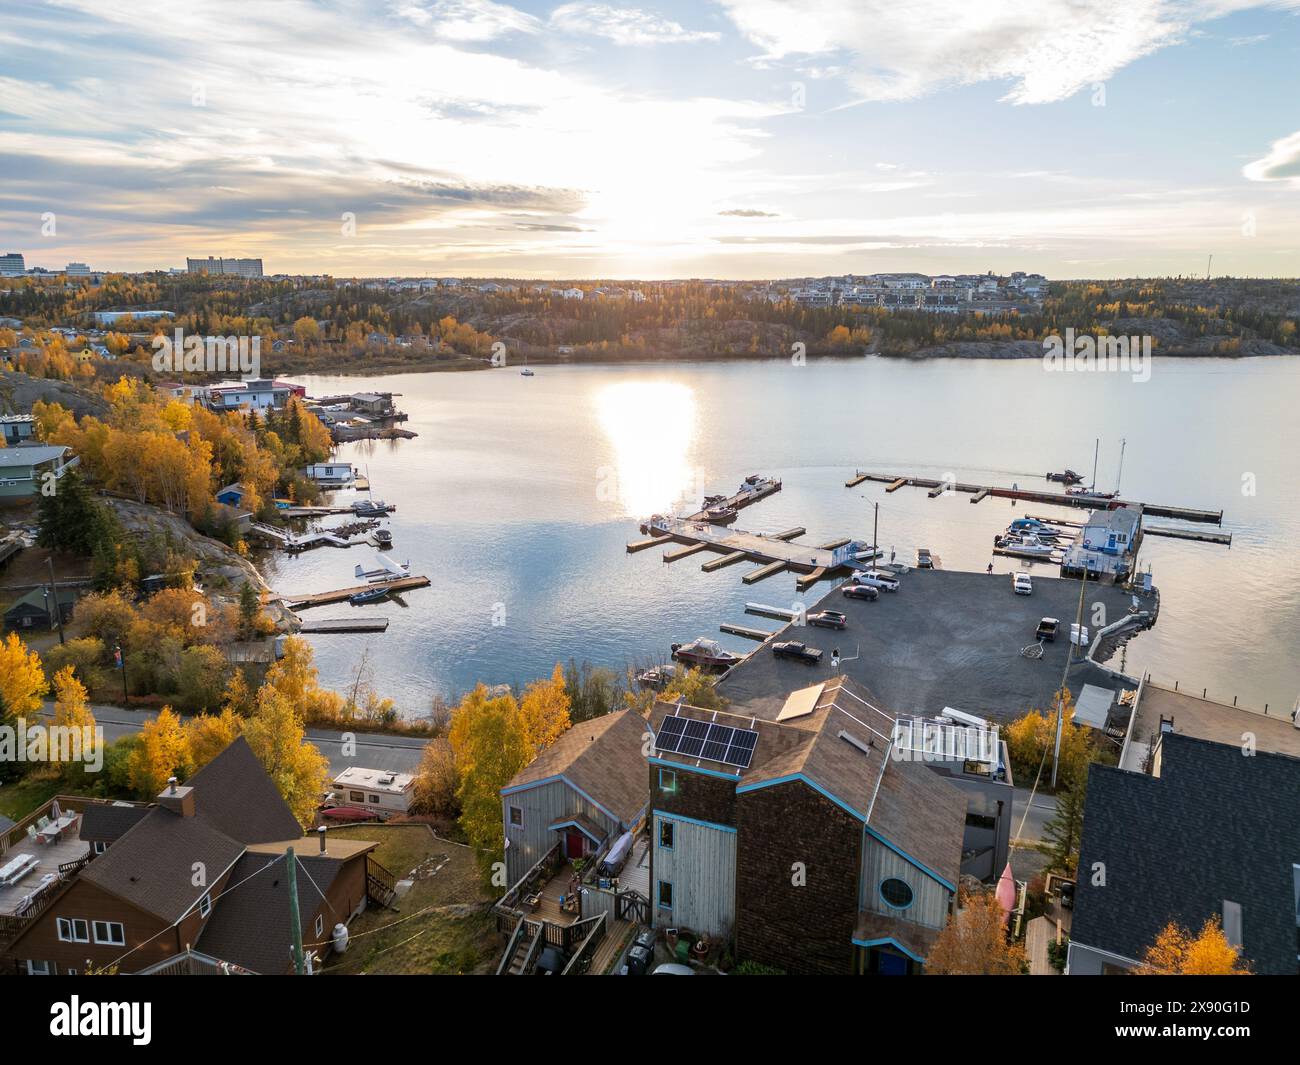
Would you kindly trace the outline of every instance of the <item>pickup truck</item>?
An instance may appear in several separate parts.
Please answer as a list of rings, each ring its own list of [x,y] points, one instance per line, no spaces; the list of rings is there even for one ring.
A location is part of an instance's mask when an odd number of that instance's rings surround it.
[[[1040,641],[1053,642],[1055,639],[1059,629],[1059,623],[1058,619],[1048,617],[1044,617],[1039,621],[1036,631],[1036,636]]]
[[[813,666],[822,659],[822,650],[810,647],[801,642],[795,641],[775,642],[772,646],[774,656],[780,658],[791,658]]]

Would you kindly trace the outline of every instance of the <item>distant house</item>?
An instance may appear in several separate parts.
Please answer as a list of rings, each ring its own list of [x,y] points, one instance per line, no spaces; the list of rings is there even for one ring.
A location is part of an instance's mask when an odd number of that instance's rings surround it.
[[[355,477],[354,467],[349,463],[316,463],[305,466],[303,473],[306,478],[323,487],[331,487],[336,488],[345,486],[353,481]]]
[[[1066,550],[1061,566],[1062,575],[1082,575],[1123,579],[1130,574],[1141,539],[1141,524],[1142,512],[1140,506],[1121,506],[1111,509],[1091,512],[1074,543]]]
[[[792,699],[775,722],[665,702],[656,703],[649,722],[655,745],[649,760],[651,799],[651,919],[654,926],[682,928],[720,940],[734,939],[734,956],[797,973],[918,973],[931,947],[954,907],[962,857],[967,801],[961,791],[919,762],[894,757],[890,746],[894,718],[877,709],[868,693],[843,677],[824,684],[814,698]]]
[[[58,624],[51,607],[49,587],[43,586],[30,590],[19,598],[5,611],[4,618],[5,628],[11,630],[52,629]],[[59,619],[66,625],[72,619],[76,598],[75,590],[59,587],[57,595],[59,610]]]
[[[318,840],[304,838],[300,825],[242,736],[182,785],[171,782],[144,813],[87,808],[56,845],[66,859],[11,832],[8,856],[28,850],[43,864],[52,857],[61,871],[38,889],[36,904],[9,903],[6,889],[0,889],[0,908],[9,918],[0,928],[0,952],[15,968],[31,974],[81,973],[89,967],[114,965],[120,973],[185,972],[199,971],[286,974],[292,970],[291,910],[285,871],[293,847],[302,939],[319,958],[329,953],[332,929],[351,920],[372,901],[390,902],[393,876],[370,856],[376,843],[319,834]],[[191,968],[196,955],[210,962],[209,968]]]
[[[557,844],[566,858],[574,859],[593,854],[615,837],[638,826],[646,814],[648,798],[642,745],[646,722],[629,709],[573,725],[501,790],[507,880],[513,885]]]
[[[32,414],[11,414],[0,416],[0,430],[3,434],[6,446],[11,447],[33,438],[34,420]]]
[[[352,409],[361,413],[377,416],[381,416],[391,413],[393,408],[391,393],[358,393],[351,396],[349,401]]]
[[[290,397],[303,387],[284,382],[267,379],[256,379],[239,382],[228,382],[211,386],[208,392],[207,404],[212,411],[282,409]]]
[[[69,457],[70,449],[65,446],[24,446],[0,449],[0,504],[31,500],[40,492],[44,484],[61,479],[67,471],[79,464],[79,457]]]
[[[239,507],[247,491],[243,484],[237,482],[226,486],[217,491],[215,498],[217,502],[230,507]]]

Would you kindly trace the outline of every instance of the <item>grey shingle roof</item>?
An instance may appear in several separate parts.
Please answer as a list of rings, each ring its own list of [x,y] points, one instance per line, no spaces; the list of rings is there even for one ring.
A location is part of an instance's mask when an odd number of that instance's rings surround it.
[[[1093,764],[1090,770],[1072,934],[1076,942],[1137,960],[1171,919],[1196,932],[1209,916],[1221,916],[1224,899],[1240,903],[1243,909],[1243,954],[1256,973],[1296,974],[1297,938],[1294,863],[1300,862],[1300,823],[1286,808],[1300,792],[1300,759],[1268,752],[1245,757],[1240,748],[1175,733],[1163,737],[1160,778]],[[1105,886],[1092,885],[1095,863],[1104,863]]]
[[[110,803],[95,803],[87,806],[82,814],[79,833],[82,840],[112,843],[116,841],[150,812],[150,807],[142,806],[117,806]]]
[[[186,782],[194,792],[195,814],[188,818],[160,806],[152,807],[146,816],[80,872],[81,877],[169,923],[177,922],[243,853],[246,845],[301,837],[301,827],[242,736]],[[193,884],[195,863],[202,862],[206,870],[206,886]]]
[[[232,871],[230,885],[239,885],[221,895],[195,946],[204,953],[263,974],[283,974],[291,970],[291,929],[285,857],[251,852],[240,859]],[[300,855],[296,878],[304,944],[308,947],[317,941],[312,921],[332,883],[346,864],[345,860]],[[335,924],[348,916],[325,910],[323,938],[328,938]]]

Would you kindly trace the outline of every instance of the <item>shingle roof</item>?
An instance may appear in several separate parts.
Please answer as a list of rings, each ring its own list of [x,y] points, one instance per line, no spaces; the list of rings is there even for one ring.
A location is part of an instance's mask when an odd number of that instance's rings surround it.
[[[239,859],[230,876],[231,889],[222,895],[197,940],[196,947],[206,954],[264,974],[282,974],[290,971],[292,934],[287,882],[287,867],[285,857],[251,852]],[[304,944],[309,947],[318,941],[310,922],[347,861],[311,855],[298,857],[296,880]],[[326,909],[322,939],[327,939],[336,922],[346,922],[347,914],[335,914]]]
[[[0,449],[0,467],[18,467],[33,466],[60,457],[69,450],[66,446],[26,446],[20,447]]]
[[[120,806],[108,803],[89,804],[82,813],[79,833],[81,840],[109,843],[115,842],[149,813],[151,807],[134,805]]]
[[[1243,953],[1257,973],[1296,974],[1296,885],[1293,864],[1300,861],[1300,822],[1278,806],[1300,792],[1300,758],[1261,752],[1246,758],[1239,747],[1173,733],[1162,737],[1161,777],[1096,765],[1090,768],[1072,932],[1074,941],[1137,961],[1171,919],[1197,932],[1208,917],[1221,915],[1225,899],[1242,904]],[[1093,869],[1104,869],[1105,886],[1093,886]]]
[[[242,736],[186,782],[193,791],[195,813],[188,818],[161,806],[151,807],[148,814],[80,872],[82,878],[171,924],[180,919],[240,856],[247,844],[268,842],[301,836],[301,827]],[[202,863],[206,870],[206,885],[193,884],[195,863]]]
[[[635,822],[649,802],[649,781],[642,745],[646,721],[632,710],[623,710],[573,725],[508,783],[507,790],[561,776],[630,826]]]

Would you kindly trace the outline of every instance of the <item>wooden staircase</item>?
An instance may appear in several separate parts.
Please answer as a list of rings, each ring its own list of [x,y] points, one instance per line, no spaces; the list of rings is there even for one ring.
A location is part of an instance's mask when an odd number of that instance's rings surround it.
[[[520,918],[519,922],[509,940],[496,970],[497,975],[526,975],[531,973],[544,940],[541,923]]]

